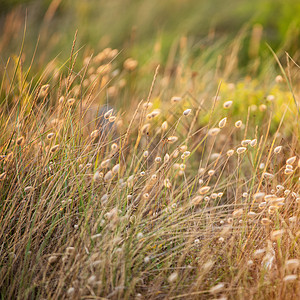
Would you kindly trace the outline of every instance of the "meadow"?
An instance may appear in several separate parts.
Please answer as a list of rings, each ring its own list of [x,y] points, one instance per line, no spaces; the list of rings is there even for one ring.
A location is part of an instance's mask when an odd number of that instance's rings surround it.
[[[264,35],[269,19],[265,16],[266,28],[255,22],[237,30],[234,37],[212,30],[199,39],[188,28],[182,33],[176,26],[176,17],[181,16],[179,1],[174,0],[174,15],[167,15],[166,26],[157,36],[150,34],[145,25],[159,9],[142,0],[144,15],[140,16],[137,39],[117,31],[131,22],[123,15],[109,31],[111,39],[96,39],[97,33],[91,29],[98,18],[88,25],[84,20],[97,2],[82,2],[72,8],[81,12],[78,31],[72,27],[58,30],[61,23],[56,14],[62,13],[67,24],[71,16],[58,9],[61,1],[49,1],[40,31],[40,37],[35,36],[31,12],[22,19],[24,11],[17,7],[6,13],[0,43],[1,57],[0,80],[0,291],[1,299],[296,299],[300,296],[300,179],[299,72],[298,57],[296,16],[291,27],[282,30],[273,40]],[[116,13],[124,8],[120,1],[102,3],[104,13],[109,6]],[[190,27],[195,26],[196,14],[188,5],[184,12],[191,17]],[[73,11],[66,3],[61,9]],[[128,14],[134,15],[135,10],[133,5]],[[161,4],[166,14],[169,6]],[[284,28],[284,17],[278,21]],[[57,31],[57,35],[50,35],[51,30]]]

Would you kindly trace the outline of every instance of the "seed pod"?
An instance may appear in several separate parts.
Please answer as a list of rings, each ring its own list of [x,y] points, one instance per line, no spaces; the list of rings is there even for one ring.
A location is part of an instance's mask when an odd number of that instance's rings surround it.
[[[173,103],[177,103],[181,101],[182,99],[182,98],[178,96],[174,96],[171,98],[171,102]]]
[[[57,151],[57,150],[59,147],[58,143],[56,146],[55,144],[52,148],[51,146],[50,152],[53,153],[56,151]]]
[[[230,157],[234,154],[234,150],[233,149],[229,149],[231,150],[228,150],[226,154],[227,154],[228,157]]]
[[[110,181],[112,179],[113,175],[112,171],[109,171],[105,174],[104,179],[106,181]]]

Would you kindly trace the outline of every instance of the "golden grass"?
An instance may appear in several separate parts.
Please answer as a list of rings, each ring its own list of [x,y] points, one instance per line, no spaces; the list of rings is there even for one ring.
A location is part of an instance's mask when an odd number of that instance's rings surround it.
[[[0,221],[1,257],[0,290],[3,299],[251,299],[295,299],[300,296],[299,206],[300,202],[299,115],[282,77],[271,83],[277,95],[271,97],[268,89],[252,87],[253,82],[246,79],[234,84],[212,78],[218,93],[214,95],[194,79],[191,67],[178,64],[175,75],[166,75],[156,67],[141,66],[132,58],[126,59],[123,66],[118,69],[117,49],[106,49],[79,62],[74,41],[70,61],[59,67],[52,61],[38,79],[23,68],[21,56],[13,62],[9,61],[1,83],[1,143],[0,181],[1,197]],[[153,80],[148,91],[138,92],[134,86],[151,69]],[[100,107],[108,102],[115,108],[103,112]],[[260,93],[269,97],[260,99]]]

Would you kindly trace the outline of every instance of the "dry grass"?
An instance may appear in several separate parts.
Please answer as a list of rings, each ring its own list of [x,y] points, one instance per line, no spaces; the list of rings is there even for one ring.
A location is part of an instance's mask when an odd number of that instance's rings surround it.
[[[172,73],[155,67],[141,66],[133,59],[127,59],[121,67],[117,50],[106,49],[79,62],[74,41],[70,60],[61,66],[55,61],[46,66],[41,76],[32,75],[23,65],[22,56],[8,62],[6,70],[2,75],[1,92],[0,182],[1,196],[0,220],[1,260],[0,288],[3,299],[285,299],[297,299],[300,295],[300,273],[299,227],[300,209],[299,168],[299,114],[283,79],[278,77],[265,88],[248,79],[233,83],[222,82],[213,74],[210,78],[211,86],[203,86],[201,74],[197,77],[189,65],[179,63]],[[135,86],[150,71],[153,75],[153,81],[148,83],[148,91],[138,91]],[[100,107],[108,102],[115,107],[105,111]],[[273,88],[275,95],[263,98],[259,95],[267,96]],[[217,88],[212,94],[212,85]]]

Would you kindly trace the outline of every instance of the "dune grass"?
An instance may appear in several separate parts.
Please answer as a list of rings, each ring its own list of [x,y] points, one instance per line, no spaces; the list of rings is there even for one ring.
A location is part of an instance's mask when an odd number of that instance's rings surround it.
[[[161,65],[154,49],[153,56],[142,64],[133,57],[121,58],[118,50],[107,48],[99,53],[93,53],[77,47],[74,39],[70,58],[62,64],[55,58],[37,74],[33,74],[30,59],[24,60],[23,53],[11,57],[1,72],[0,137],[1,160],[0,165],[0,225],[1,254],[0,288],[2,299],[273,299],[295,299],[300,296],[299,271],[300,168],[298,92],[293,86],[293,68],[285,68],[286,75],[275,73],[273,66],[258,79],[240,76],[237,70],[237,39],[226,51],[227,55],[212,68],[210,60],[205,59],[205,54],[198,60],[189,55],[186,38],[182,38],[168,56],[167,63]],[[107,103],[114,108],[104,112],[100,109]],[[237,79],[233,82],[227,80],[235,71]]]

